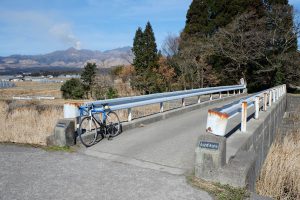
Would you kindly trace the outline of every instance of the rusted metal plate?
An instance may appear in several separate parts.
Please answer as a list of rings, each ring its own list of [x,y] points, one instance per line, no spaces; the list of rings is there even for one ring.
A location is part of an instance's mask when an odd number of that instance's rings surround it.
[[[79,116],[80,114],[79,110],[79,106],[83,104],[76,102],[72,102],[64,104],[64,118],[75,118]]]
[[[228,121],[229,116],[227,113],[223,113],[212,110],[209,110],[208,113],[208,117],[207,121],[206,132],[213,133],[213,134],[221,136],[225,136],[226,132],[226,129]]]

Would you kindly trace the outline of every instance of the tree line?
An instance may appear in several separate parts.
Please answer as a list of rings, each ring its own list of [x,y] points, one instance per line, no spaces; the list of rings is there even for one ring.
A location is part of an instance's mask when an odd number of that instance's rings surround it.
[[[287,0],[234,0],[230,1],[222,0],[215,1],[207,0],[193,0],[187,13],[185,27],[179,36],[168,35],[162,47],[162,51],[158,53],[152,28],[148,21],[144,31],[139,27],[136,32],[132,49],[135,56],[133,63],[135,74],[131,81],[133,87],[144,93],[149,93],[221,85],[236,84],[243,77],[248,83],[248,87],[251,92],[285,83],[290,87],[299,86],[300,74],[299,70],[300,58],[297,49],[297,39],[299,35],[299,24],[294,18],[294,10]]]
[[[138,27],[134,37],[132,51],[134,56],[132,66],[118,67],[112,70],[112,75],[121,79],[125,82],[130,82],[131,87],[141,94],[148,94],[152,93],[223,85],[238,84],[241,77],[247,81],[249,91],[253,92],[285,83],[290,88],[294,88],[300,85],[300,55],[297,44],[300,29],[299,22],[295,18],[295,13],[292,6],[288,4],[288,0],[220,0],[216,1],[210,0],[193,0],[187,12],[185,27],[179,36],[173,35],[168,35],[165,40],[160,51],[158,51],[154,33],[150,21],[146,24],[144,29]],[[61,87],[65,98],[73,97],[80,98],[107,98],[117,96],[117,91],[112,87],[102,83],[96,85],[95,76],[96,64],[88,63],[85,67],[80,80],[72,80]],[[65,92],[72,88],[72,92]]]

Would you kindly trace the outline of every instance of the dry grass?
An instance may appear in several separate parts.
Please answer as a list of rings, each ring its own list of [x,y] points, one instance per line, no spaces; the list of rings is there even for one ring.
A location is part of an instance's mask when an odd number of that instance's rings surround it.
[[[27,104],[21,104],[16,101],[8,102],[10,101],[0,101],[0,142],[8,142],[21,143],[42,145],[46,145],[46,137],[54,133],[53,132],[56,123],[58,119],[63,118],[63,107],[59,106],[41,105],[36,102],[27,102]]]
[[[62,83],[48,83],[30,82],[16,82],[16,87],[3,89],[0,89],[0,99],[10,99],[14,96],[53,96],[56,98],[60,98],[62,97],[60,89]]]
[[[299,130],[285,136],[281,142],[280,136],[276,138],[276,140],[271,147],[268,155],[263,167],[258,181],[257,182],[257,192],[261,195],[269,196],[275,199],[300,199],[300,132]]]
[[[223,185],[218,183],[214,183],[206,181],[205,180],[194,177],[187,177],[187,181],[193,186],[195,187],[206,191],[214,197],[214,199],[219,200],[241,200],[248,199],[249,195],[249,194],[245,188],[238,188],[232,187],[228,185]]]

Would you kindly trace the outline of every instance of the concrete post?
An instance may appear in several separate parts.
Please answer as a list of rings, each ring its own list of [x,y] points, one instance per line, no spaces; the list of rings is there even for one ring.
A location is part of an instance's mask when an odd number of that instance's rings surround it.
[[[247,116],[247,102],[243,101],[245,102],[242,102],[242,106],[241,119],[241,132],[246,132]]]
[[[227,92],[227,96],[230,96],[230,92],[228,90]]]
[[[214,176],[218,175],[217,174],[218,169],[225,165],[226,163],[226,138],[221,136],[217,136],[213,134],[207,133],[206,133],[199,136],[198,142],[197,146],[195,150],[196,155],[195,166],[195,175],[196,177],[208,180],[212,180]]]
[[[263,102],[264,102],[263,106],[263,110],[266,111],[267,109],[268,95],[267,93],[264,93]]]
[[[257,96],[255,98],[255,114],[254,118],[257,119],[259,118],[259,112],[260,102],[260,98],[261,97]]]
[[[222,93],[220,91],[219,96],[220,100],[222,97]]]
[[[211,93],[210,96],[210,102],[213,98],[212,94]]]
[[[185,98],[182,98],[182,107],[185,107],[186,105]]]
[[[234,89],[233,91],[233,95],[235,95],[236,94]]]
[[[239,95],[241,92],[239,88],[238,93]]]
[[[273,106],[272,105],[272,92],[273,91],[269,90],[269,107]]]
[[[160,102],[160,113],[164,112],[164,109],[163,102]]]
[[[272,95],[273,103],[275,103],[276,99],[275,101],[276,97],[275,95],[276,95],[274,88],[272,91]]]
[[[76,134],[75,133],[75,119],[74,118],[70,119],[59,119],[57,123],[54,130],[54,135],[51,142],[48,141],[50,145],[54,145],[62,147],[63,146],[73,146],[75,143]]]
[[[199,94],[197,103],[200,104],[201,102],[201,96]]]

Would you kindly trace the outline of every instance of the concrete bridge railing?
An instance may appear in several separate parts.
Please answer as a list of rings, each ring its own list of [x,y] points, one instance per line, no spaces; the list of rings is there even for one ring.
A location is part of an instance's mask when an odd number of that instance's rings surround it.
[[[222,107],[214,109],[208,111],[207,126],[206,132],[199,137],[199,141],[195,151],[196,152],[195,163],[195,175],[206,180],[228,184],[238,187],[246,187],[254,191],[256,177],[258,176],[261,167],[276,134],[278,125],[282,119],[286,108],[286,85],[281,85],[252,95]]]

